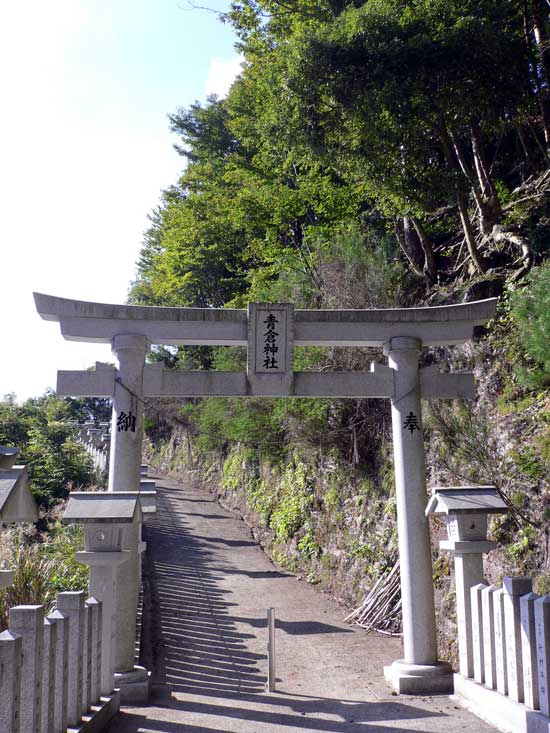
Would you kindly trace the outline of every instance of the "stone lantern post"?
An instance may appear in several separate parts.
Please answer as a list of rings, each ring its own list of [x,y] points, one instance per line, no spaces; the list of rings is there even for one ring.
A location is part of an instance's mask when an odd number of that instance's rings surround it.
[[[3,524],[29,522],[36,522],[38,518],[38,510],[34,499],[28,486],[26,466],[14,465],[20,450],[14,447],[0,446],[0,528]],[[8,587],[13,582],[15,570],[4,569],[0,571],[0,589]]]
[[[494,486],[466,486],[462,487],[436,487],[426,509],[426,515],[435,514],[444,514],[449,539],[440,542],[440,548],[454,553],[456,596],[460,673],[466,677],[474,677],[474,660],[470,589],[475,586],[484,582],[483,565],[483,553],[487,553],[496,547],[496,542],[487,539],[487,520],[489,514],[508,512],[508,507]]]
[[[133,601],[117,587],[116,578],[119,568],[128,561],[131,551],[124,548],[125,534],[129,527],[137,527],[142,520],[142,512],[138,493],[126,492],[72,492],[63,518],[66,523],[83,524],[85,537],[85,550],[76,554],[76,560],[90,567],[89,594],[103,603],[101,683],[101,694],[110,694],[115,686],[121,688],[121,702],[147,701],[150,684],[150,674],[144,668],[136,667],[134,681],[125,680],[122,686],[115,671],[119,665],[119,660],[128,645],[128,639],[136,640],[136,616]],[[133,659],[126,664],[133,666]]]

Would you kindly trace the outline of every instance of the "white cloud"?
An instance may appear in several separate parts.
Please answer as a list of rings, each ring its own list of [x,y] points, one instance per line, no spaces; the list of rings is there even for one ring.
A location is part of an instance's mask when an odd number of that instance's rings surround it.
[[[244,59],[243,55],[238,55],[230,59],[224,59],[217,57],[211,59],[209,67],[208,76],[205,85],[205,93],[208,95],[214,94],[221,98],[227,96],[232,83],[241,72]]]

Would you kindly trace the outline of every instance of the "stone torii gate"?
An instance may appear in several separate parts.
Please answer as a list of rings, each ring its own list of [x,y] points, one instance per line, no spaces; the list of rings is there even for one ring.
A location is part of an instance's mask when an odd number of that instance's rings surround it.
[[[297,310],[287,303],[250,303],[248,310],[113,305],[76,301],[35,293],[36,308],[43,319],[59,322],[64,339],[111,344],[119,368],[97,363],[94,371],[58,371],[58,394],[70,396],[107,396],[113,399],[109,491],[137,491],[140,480],[143,398],[155,396],[194,397],[202,396],[387,398],[391,400],[402,600],[404,656],[385,669],[386,679],[399,693],[450,692],[453,686],[450,665],[438,661],[429,528],[424,511],[427,499],[424,444],[422,433],[421,399],[473,397],[475,383],[471,373],[439,373],[436,366],[419,370],[419,356],[423,347],[461,344],[472,338],[474,326],[486,323],[495,313],[496,298],[459,305],[400,309],[344,310]],[[247,346],[248,353],[247,372],[178,371],[144,363],[150,344]],[[292,372],[293,346],[368,346],[382,348],[389,364],[374,364],[366,372]],[[119,574],[116,668],[118,684],[133,679],[134,626],[130,617],[135,610],[138,536],[128,539],[134,566],[123,565]]]

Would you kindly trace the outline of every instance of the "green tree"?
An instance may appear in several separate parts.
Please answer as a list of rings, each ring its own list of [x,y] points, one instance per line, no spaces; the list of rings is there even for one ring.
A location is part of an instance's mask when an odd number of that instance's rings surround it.
[[[529,276],[527,285],[512,296],[512,314],[519,326],[520,339],[526,351],[527,355],[534,363],[534,367],[528,369],[524,367],[520,369],[520,376],[526,384],[536,386],[550,385],[550,261],[543,265],[533,269]]]
[[[0,443],[21,448],[20,462],[28,466],[30,485],[36,500],[45,507],[49,506],[55,499],[66,498],[69,488],[89,485],[94,477],[91,461],[82,445],[76,441],[75,428],[69,421],[77,418],[80,407],[77,402],[47,394],[43,397],[27,400],[21,407],[11,398],[0,402]]]

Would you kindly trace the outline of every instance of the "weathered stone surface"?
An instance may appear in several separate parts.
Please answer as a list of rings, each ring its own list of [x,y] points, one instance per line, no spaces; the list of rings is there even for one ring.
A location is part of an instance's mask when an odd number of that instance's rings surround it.
[[[92,597],[86,601],[86,605],[89,609],[90,613],[91,641],[91,658],[90,681],[90,696],[91,704],[96,704],[100,697],[101,692],[100,687],[102,647],[102,602]]]
[[[12,631],[8,630],[0,633],[0,668],[2,672],[0,676],[0,731],[9,731],[13,733],[20,733],[20,695],[22,652],[22,637]]]
[[[481,599],[482,607],[483,635],[484,655],[484,682],[487,687],[491,689],[496,689],[496,664],[495,641],[494,616],[494,595],[498,589],[495,585],[489,585],[483,590]]]
[[[101,304],[66,299],[35,293],[34,298],[38,312],[45,320],[58,321],[65,339],[110,343],[117,334],[138,334],[148,337],[152,343],[182,345],[204,344],[245,346],[247,342],[247,311],[228,309],[173,308]],[[295,344],[300,346],[315,345],[366,345],[381,346],[391,338],[404,336],[421,340],[426,345],[442,345],[462,342],[471,339],[474,326],[486,323],[495,313],[497,298],[458,305],[395,309],[333,310],[295,310]]]
[[[514,701],[523,702],[524,698],[523,666],[522,659],[521,625],[520,606],[520,597],[532,591],[532,582],[530,578],[520,577],[505,577],[503,581],[506,646],[507,650],[508,694]]]
[[[63,522],[73,524],[91,524],[110,523],[122,524],[141,520],[141,511],[137,492],[123,492],[120,496],[115,492],[72,492],[63,517]]]
[[[91,671],[92,661],[91,657],[92,653],[92,635],[91,612],[90,608],[85,602],[83,610],[84,625],[83,628],[83,647],[82,670],[82,714],[84,715],[89,710],[91,703]]]
[[[43,654],[42,677],[42,697],[41,720],[41,729],[42,733],[55,733],[54,724],[54,704],[56,691],[55,686],[56,679],[55,668],[56,659],[57,631],[56,620],[49,617],[44,618],[44,639]]]
[[[472,626],[472,641],[474,669],[474,679],[481,684],[485,681],[485,669],[484,646],[483,628],[482,605],[482,593],[487,587],[485,584],[481,583],[470,588],[471,602]]]
[[[450,671],[438,663],[435,624],[431,555],[428,520],[425,514],[426,479],[418,369],[419,342],[413,339],[399,338],[391,341],[385,348],[389,364],[395,375],[395,395],[392,401],[392,428],[395,462],[395,478],[398,524],[403,627],[404,658],[385,670],[387,680],[399,691],[404,690],[404,685],[418,685],[417,692],[421,691],[425,682],[427,691],[436,689],[437,683],[452,689],[452,676],[449,680]],[[407,426],[411,420],[414,427],[409,430]],[[418,666],[418,675],[414,671],[413,666]],[[424,674],[427,668],[431,674]]]
[[[506,624],[504,610],[504,589],[502,588],[494,593],[493,600],[494,620],[495,642],[496,687],[497,691],[503,695],[508,695],[508,672],[507,657],[506,634]]]
[[[539,701],[540,709],[543,714],[550,716],[550,595],[545,595],[534,602],[535,612],[535,627],[537,658]]]
[[[65,592],[58,594],[57,603],[58,609],[69,618],[68,661],[68,687],[67,720],[68,726],[75,726],[80,722],[82,715],[83,656],[84,646],[84,612],[85,592]]]
[[[10,630],[22,636],[22,652],[23,662],[21,672],[21,710],[20,723],[22,733],[41,733],[41,707],[44,622],[44,607],[40,605],[17,606],[10,609]]]
[[[520,598],[521,639],[522,641],[522,659],[524,683],[524,701],[526,706],[534,710],[539,708],[538,677],[536,646],[535,613],[534,603],[540,597],[534,593],[528,593]]]
[[[0,470],[11,469],[14,465],[20,452],[20,448],[0,445]]]
[[[459,665],[460,673],[467,677],[474,677],[474,659],[472,635],[472,621],[470,588],[479,583],[483,580],[483,566],[481,553],[464,553],[456,552],[455,557],[456,609],[457,615],[459,653]]]
[[[26,466],[14,466],[9,468],[0,470],[0,523],[25,522],[35,522],[38,518],[38,512],[36,503],[28,486],[28,475]]]
[[[65,733],[67,726],[68,675],[68,654],[69,632],[69,617],[59,610],[55,610],[47,617],[56,621],[55,679],[54,718],[54,733]]]

